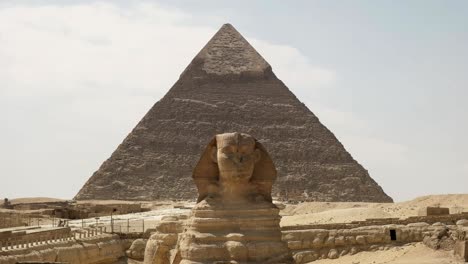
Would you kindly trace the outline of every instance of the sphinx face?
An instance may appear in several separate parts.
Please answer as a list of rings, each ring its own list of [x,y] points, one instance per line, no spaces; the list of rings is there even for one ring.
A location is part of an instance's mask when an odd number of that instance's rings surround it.
[[[255,164],[259,159],[260,155],[259,151],[255,149],[255,140],[250,136],[244,134],[234,133],[228,133],[217,136],[217,144],[216,161],[218,164],[220,181],[225,182],[248,182],[252,176]]]

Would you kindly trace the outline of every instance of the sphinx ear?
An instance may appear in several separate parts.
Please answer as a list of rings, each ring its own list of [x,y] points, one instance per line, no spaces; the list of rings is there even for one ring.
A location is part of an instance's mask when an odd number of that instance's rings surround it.
[[[216,163],[217,163],[217,148],[218,147],[214,146],[212,148],[211,146],[210,152],[210,156],[213,162]]]
[[[255,148],[254,154],[254,158],[256,164],[259,160],[260,162],[261,156],[262,155],[260,150],[258,148],[256,150]]]

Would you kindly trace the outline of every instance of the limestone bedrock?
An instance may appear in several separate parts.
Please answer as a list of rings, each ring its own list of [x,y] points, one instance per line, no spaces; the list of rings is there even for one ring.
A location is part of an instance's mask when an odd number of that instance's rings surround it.
[[[272,186],[276,178],[276,170],[271,159],[263,146],[251,136],[243,133],[227,133],[216,135],[207,146],[193,172],[193,177],[199,193],[198,202],[183,227],[183,231],[178,237],[177,245],[173,248],[163,241],[165,235],[161,232],[152,235],[146,249],[145,258],[145,263],[167,264],[224,263],[292,263],[292,257],[286,243],[281,240],[279,209],[271,201],[271,194]]]

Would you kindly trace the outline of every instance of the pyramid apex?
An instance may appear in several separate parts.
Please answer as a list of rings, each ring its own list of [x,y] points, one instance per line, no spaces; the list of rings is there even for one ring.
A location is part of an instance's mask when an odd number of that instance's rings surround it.
[[[263,75],[266,69],[270,69],[270,65],[232,25],[228,23],[222,25],[218,31],[197,55],[191,64],[201,65],[202,70],[209,74],[223,75],[240,74],[247,72],[251,74],[259,75]]]

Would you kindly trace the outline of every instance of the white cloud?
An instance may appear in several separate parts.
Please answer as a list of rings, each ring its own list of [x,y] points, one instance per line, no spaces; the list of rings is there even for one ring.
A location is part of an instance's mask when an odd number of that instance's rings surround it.
[[[342,142],[345,147],[353,156],[357,160],[367,167],[372,167],[391,166],[406,160],[406,156],[408,151],[408,147],[402,144],[396,143],[380,138],[374,136],[371,125],[364,119],[357,116],[353,112],[347,111],[342,111],[326,107],[322,105],[314,105],[314,111],[320,119],[322,123],[326,125],[335,135]],[[309,102],[305,104],[311,105]]]
[[[466,163],[462,165],[462,171],[467,174],[468,174],[468,162],[466,162]]]
[[[250,41],[255,48],[260,51],[263,57],[269,62],[277,76],[284,81],[288,87],[293,87],[295,91],[299,92],[308,90],[333,84],[336,78],[336,73],[332,70],[312,65],[305,56],[302,55],[296,48],[282,45],[276,45],[263,41],[254,39]]]
[[[26,95],[47,93],[60,94],[71,92],[85,93],[106,90],[115,93],[148,93],[152,94],[156,91],[161,95],[168,89],[196,51],[201,47],[203,43],[214,31],[213,29],[199,28],[177,25],[177,21],[183,21],[185,15],[177,11],[164,10],[149,4],[136,5],[131,8],[119,8],[113,5],[104,3],[86,5],[34,7],[17,7],[0,9],[0,20],[2,68],[7,69],[6,79],[9,83],[5,86],[10,94]]]
[[[2,183],[0,187],[0,195],[16,197],[20,196],[43,195],[69,198],[73,196],[89,176],[110,154],[145,113],[172,85],[193,57],[218,29],[190,25],[185,22],[192,17],[186,13],[152,4],[135,3],[124,7],[109,3],[98,3],[67,5],[18,5],[0,6],[0,83],[1,159]],[[288,86],[300,89],[327,85],[333,82],[335,75],[332,71],[313,66],[298,50],[291,47],[271,44],[265,41],[250,39],[256,48],[269,60],[278,76],[283,79]]]
[[[313,104],[309,102],[305,104],[314,107],[313,110],[319,117],[322,123],[330,129],[345,147],[348,152],[362,165],[368,170],[370,175],[377,183],[383,187],[387,194],[396,199],[407,198],[414,190],[410,189],[408,193],[403,193],[401,186],[395,183],[396,179],[407,172],[408,164],[412,160],[411,155],[411,149],[406,145],[386,139],[374,134],[373,128],[371,124],[363,118],[350,111],[343,111],[329,108],[323,105]]]

